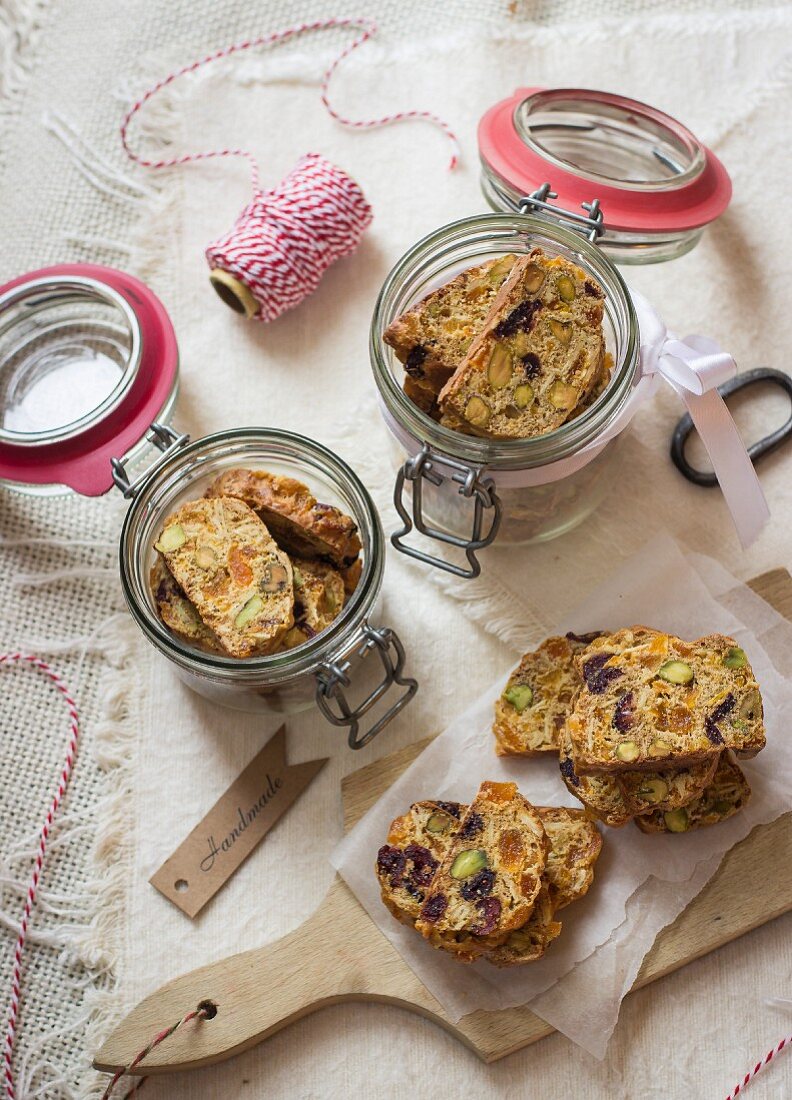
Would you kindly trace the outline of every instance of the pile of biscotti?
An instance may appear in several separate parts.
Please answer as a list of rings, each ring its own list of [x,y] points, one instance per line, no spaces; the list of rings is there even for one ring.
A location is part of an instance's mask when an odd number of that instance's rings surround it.
[[[538,247],[525,256],[505,255],[465,270],[392,322],[382,337],[393,348],[405,371],[404,393],[429,416],[450,429],[487,438],[508,440],[534,437],[552,431],[587,409],[608,386],[613,360],[606,352],[602,325],[604,292],[599,284],[576,265],[560,256],[550,258]]]
[[[375,867],[384,904],[399,921],[415,928],[431,945],[464,962],[482,959],[501,968],[537,961],[563,930],[556,913],[585,894],[593,881],[594,867],[603,843],[599,831],[583,811],[559,807],[533,807],[518,791],[514,783],[483,782],[471,805],[445,801],[420,801],[392,822],[386,842],[379,850]]]
[[[188,501],[167,517],[155,545],[157,555],[149,581],[160,620],[180,641],[202,651],[238,658],[266,655],[297,647],[321,633],[338,617],[361,574],[361,545],[355,522],[336,507],[318,502],[301,481],[259,470],[229,469],[216,478],[201,499]]]
[[[613,632],[550,638],[522,658],[496,703],[493,729],[498,754],[528,756],[558,753],[563,782],[592,816],[615,828],[633,820],[644,833],[679,833],[724,821],[745,806],[751,789],[735,758],[753,758],[765,745],[762,697],[745,651],[730,637],[714,634],[689,642],[655,629],[637,626]]]

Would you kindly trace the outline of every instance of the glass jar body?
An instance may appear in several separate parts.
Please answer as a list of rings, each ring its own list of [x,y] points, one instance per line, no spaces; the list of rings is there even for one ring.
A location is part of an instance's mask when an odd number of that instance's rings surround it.
[[[618,480],[618,437],[627,426],[626,412],[640,378],[638,324],[630,296],[618,271],[605,255],[580,234],[541,216],[516,214],[476,216],[448,225],[416,244],[394,268],[383,287],[374,314],[371,331],[371,358],[384,416],[392,437],[392,456],[404,473],[397,477],[397,500],[411,510],[421,531],[421,518],[432,528],[451,535],[459,546],[471,530],[471,503],[467,473],[491,484],[490,496],[497,495],[500,517],[497,538],[505,543],[527,543],[556,537],[585,519]],[[551,433],[529,439],[493,440],[470,436],[444,427],[414,405],[402,391],[403,366],[381,337],[391,323],[414,304],[466,268],[509,253],[524,254],[539,246],[550,256],[561,255],[586,270],[605,290],[603,326],[607,350],[613,361],[612,377],[606,389],[589,407]],[[418,453],[424,453],[429,472],[417,481],[415,460]],[[459,467],[455,476],[445,474],[442,460],[449,459]],[[420,518],[416,516],[415,487],[420,491]]]
[[[333,669],[343,668],[347,686],[357,664],[369,655],[380,635],[391,635],[370,621],[376,616],[384,566],[384,542],[380,523],[370,496],[350,468],[337,456],[314,442],[287,432],[252,428],[218,433],[185,445],[158,463],[136,490],[121,533],[120,562],[122,586],[130,611],[150,643],[172,664],[183,683],[211,701],[234,709],[280,715],[293,714],[315,704],[324,684],[326,698],[333,697]],[[169,631],[159,619],[149,576],[157,555],[154,546],[166,517],[184,502],[202,496],[212,480],[226,470],[241,467],[264,470],[303,481],[320,501],[340,508],[356,521],[362,545],[362,574],[341,615],[321,634],[296,648],[272,655],[241,660],[204,652],[186,643]],[[365,682],[379,666],[369,658],[354,680]]]
[[[527,545],[552,540],[574,529],[595,511],[618,481],[623,440],[631,433],[629,427],[609,442],[590,462],[565,477],[545,484],[518,488],[510,487],[495,475],[492,480],[502,507],[502,515],[497,537],[499,545]],[[452,536],[461,537],[471,529],[471,503],[460,494],[458,485],[444,479],[438,487],[429,482],[423,489],[422,511],[433,525]],[[395,436],[389,434],[388,441],[390,462],[395,474],[411,456]],[[410,509],[413,503],[412,486],[407,482],[404,494]]]

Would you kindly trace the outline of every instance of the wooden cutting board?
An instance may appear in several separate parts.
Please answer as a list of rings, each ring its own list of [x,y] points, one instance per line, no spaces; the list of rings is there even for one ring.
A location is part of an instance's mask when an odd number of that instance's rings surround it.
[[[135,1070],[141,1074],[177,1072],[217,1062],[246,1050],[292,1022],[323,1007],[346,1001],[386,1001],[427,1017],[447,1029],[485,1061],[492,1062],[551,1033],[553,1029],[526,1008],[472,1013],[453,1024],[338,877],[317,911],[297,929],[280,940],[197,969],[165,984],[136,1006],[107,1039],[93,1061],[95,1068],[111,1073],[129,1063],[154,1035],[205,1000],[218,1008],[214,1019],[192,1021],[155,1049]],[[633,988],[641,987],[792,909],[792,861],[776,859],[778,851],[792,851],[792,812],[756,830],[727,854],[715,876],[673,923],[661,931],[643,963]],[[425,747],[427,740],[399,751],[349,776],[343,783],[345,823],[348,830]],[[776,570],[752,581],[751,587],[792,621],[792,579],[786,570]]]

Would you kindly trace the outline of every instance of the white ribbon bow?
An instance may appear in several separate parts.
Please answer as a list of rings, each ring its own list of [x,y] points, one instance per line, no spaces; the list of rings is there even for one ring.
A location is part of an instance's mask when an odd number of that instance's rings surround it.
[[[735,424],[717,388],[737,373],[734,359],[709,338],[693,335],[680,340],[668,332],[658,314],[640,294],[631,291],[638,315],[641,338],[641,365],[644,376],[660,375],[677,392],[684,402],[708,454],[743,547],[747,548],[756,538],[769,518],[770,512],[755,470]]]

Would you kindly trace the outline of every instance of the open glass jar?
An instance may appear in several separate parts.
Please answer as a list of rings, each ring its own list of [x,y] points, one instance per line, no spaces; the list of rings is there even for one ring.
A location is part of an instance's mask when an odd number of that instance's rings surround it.
[[[717,216],[729,201],[730,185],[724,168],[684,127],[646,105],[603,93],[574,90],[521,89],[485,114],[478,129],[484,194],[499,213],[473,216],[446,225],[414,245],[389,273],[376,303],[370,334],[370,357],[397,468],[394,501],[403,525],[391,538],[400,552],[468,579],[480,573],[479,551],[493,542],[525,544],[557,537],[586,519],[617,479],[617,454],[632,411],[648,389],[640,364],[641,335],[632,297],[612,259],[640,262],[672,258],[695,246],[705,222]],[[613,367],[608,387],[586,410],[547,434],[524,439],[498,440],[469,435],[447,428],[419,408],[403,391],[404,368],[382,336],[394,320],[436,288],[450,281],[462,271],[503,254],[525,254],[538,246],[549,256],[563,256],[592,276],[605,292],[603,330]],[[413,529],[463,557],[462,565],[405,541]]]
[[[131,503],[121,531],[119,560],[122,587],[129,609],[149,642],[171,662],[186,685],[215,702],[237,709],[288,715],[316,704],[330,724],[347,728],[350,747],[359,748],[377,735],[414,695],[418,683],[404,675],[405,653],[397,634],[376,620],[384,567],[385,543],[380,521],[368,492],[347,463],[320,444],[292,433],[265,428],[248,428],[217,433],[192,442],[163,422],[176,401],[177,353],[172,327],[162,305],[144,285],[124,273],[105,268],[66,265],[29,275],[0,290],[0,379],[3,421],[0,437],[0,479],[10,488],[31,492],[76,492],[98,496],[116,485]],[[238,659],[204,651],[172,633],[159,619],[149,574],[157,556],[154,546],[166,516],[185,501],[197,499],[221,472],[238,466],[302,480],[321,502],[340,508],[355,521],[362,546],[360,580],[340,613],[325,630],[294,648],[265,656]],[[90,382],[75,405],[64,413],[62,395],[81,378]],[[162,454],[135,478],[127,472],[153,444]]]

